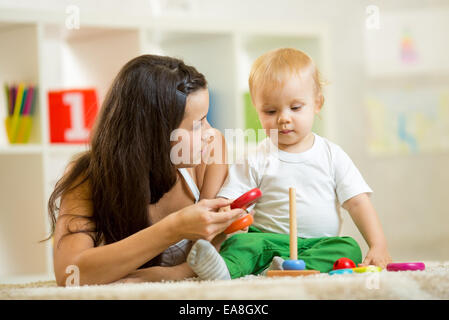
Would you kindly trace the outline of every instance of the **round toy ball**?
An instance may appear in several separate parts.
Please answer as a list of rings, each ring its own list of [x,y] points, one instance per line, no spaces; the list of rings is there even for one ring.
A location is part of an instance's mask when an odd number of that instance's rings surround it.
[[[356,266],[354,262],[350,259],[344,257],[337,260],[336,260],[333,266],[333,270],[344,269],[355,268]]]
[[[302,260],[285,260],[282,265],[283,269],[286,270],[304,270],[305,268],[305,262]]]
[[[340,274],[352,274],[354,272],[353,269],[347,268],[349,269],[341,269],[333,270],[329,272],[329,275]]]

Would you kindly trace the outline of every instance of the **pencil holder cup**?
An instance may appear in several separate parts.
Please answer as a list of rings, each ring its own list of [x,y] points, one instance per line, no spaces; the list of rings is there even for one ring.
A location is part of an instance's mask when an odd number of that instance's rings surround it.
[[[32,126],[32,117],[29,115],[23,115],[16,117],[12,116],[8,116],[5,120],[5,126],[7,133],[9,143],[14,144],[23,143],[27,143],[29,139]]]

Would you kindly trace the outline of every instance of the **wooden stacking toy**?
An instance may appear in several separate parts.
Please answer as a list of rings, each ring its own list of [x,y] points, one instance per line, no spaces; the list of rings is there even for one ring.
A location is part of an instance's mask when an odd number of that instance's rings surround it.
[[[267,277],[288,276],[306,276],[321,273],[316,270],[305,270],[306,266],[304,260],[297,260],[297,222],[296,218],[297,214],[296,207],[296,193],[295,188],[289,188],[289,213],[290,219],[289,223],[290,227],[290,260],[285,260],[282,266],[284,270],[271,270],[267,271]]]

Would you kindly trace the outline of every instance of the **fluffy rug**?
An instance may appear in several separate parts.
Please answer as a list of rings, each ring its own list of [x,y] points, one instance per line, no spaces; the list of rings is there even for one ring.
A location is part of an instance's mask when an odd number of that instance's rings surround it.
[[[194,278],[176,282],[138,283],[84,286],[78,287],[57,287],[55,281],[45,282],[39,282],[17,285],[0,285],[0,299],[126,299],[130,300],[141,299],[164,300],[253,300],[330,299],[334,300],[343,299],[421,299],[426,300],[449,299],[449,262],[426,262],[426,271],[389,272],[385,270],[377,273],[371,273],[336,275],[320,274],[304,277],[296,277],[268,278],[260,276],[251,276],[229,281],[200,281]]]

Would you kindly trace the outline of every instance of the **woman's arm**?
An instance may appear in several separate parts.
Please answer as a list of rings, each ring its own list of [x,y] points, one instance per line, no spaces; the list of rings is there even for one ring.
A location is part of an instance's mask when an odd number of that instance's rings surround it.
[[[71,265],[78,269],[79,278],[76,282],[80,284],[98,284],[109,283],[125,276],[145,263],[171,245],[179,241],[179,236],[174,231],[173,219],[165,219],[127,238],[112,244],[95,247],[92,238],[86,232],[76,232],[88,229],[92,230],[92,223],[88,218],[92,213],[92,207],[89,201],[81,200],[76,194],[76,189],[61,200],[60,213],[56,225],[54,240],[54,262],[55,274],[58,285],[64,285],[67,277],[66,268]],[[73,214],[77,215],[76,219],[72,219]],[[74,231],[77,233],[70,233],[68,230]]]
[[[208,129],[214,131],[214,139],[211,144],[210,159],[212,163],[205,165],[204,175],[200,193],[200,199],[214,199],[221,188],[226,178],[228,173],[227,154],[227,149],[226,142],[224,137],[219,130],[213,129]]]
[[[68,266],[75,266],[79,271],[79,284],[102,284],[114,282],[134,272],[139,267],[170,246],[183,239],[195,240],[200,238],[210,240],[220,233],[241,214],[241,210],[237,209],[230,212],[216,213],[217,209],[231,202],[223,199],[209,200],[202,200],[197,204],[190,206],[171,214],[153,225],[117,242],[111,244],[95,247],[92,238],[86,233],[81,232],[73,233],[68,232],[84,230],[92,222],[88,219],[92,214],[92,207],[90,201],[85,201],[86,197],[81,197],[75,189],[61,199],[60,212],[56,226],[54,241],[54,266],[57,285],[66,285],[66,278],[71,274],[66,272]],[[80,216],[75,220],[69,221],[71,213]]]
[[[225,139],[221,132],[219,130],[211,128],[214,132],[214,137],[208,159],[210,164],[202,163],[196,170],[200,173],[205,172],[201,180],[197,178],[198,181],[202,181],[200,195],[200,199],[214,199],[220,190],[228,174],[227,153],[227,147]],[[218,252],[222,244],[227,238],[227,234],[221,233],[210,242],[216,247]],[[231,210],[229,206],[224,207],[220,208],[220,211],[227,211]]]
[[[373,264],[385,268],[386,265],[392,261],[387,249],[387,242],[382,229],[381,223],[368,195],[364,193],[347,200],[342,207],[349,212],[352,219],[358,228],[368,245],[370,249],[366,257],[363,262],[363,265]]]
[[[189,278],[196,277],[196,275],[187,263],[188,262],[184,262],[184,263],[174,266],[167,267],[157,266],[141,269],[135,271],[123,278],[114,283],[131,283],[148,282],[171,281],[176,281],[183,280]]]

